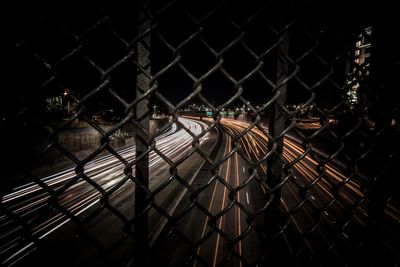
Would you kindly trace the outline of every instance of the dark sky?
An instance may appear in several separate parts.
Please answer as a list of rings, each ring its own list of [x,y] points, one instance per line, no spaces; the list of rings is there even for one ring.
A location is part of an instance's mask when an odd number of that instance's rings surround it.
[[[151,56],[153,76],[163,69],[175,59],[177,55],[181,56],[181,66],[176,65],[169,69],[158,79],[159,91],[175,105],[192,92],[194,83],[189,76],[189,71],[197,80],[213,68],[222,59],[222,66],[204,80],[202,94],[212,103],[219,105],[231,98],[236,92],[237,88],[232,80],[239,81],[257,67],[260,60],[265,64],[259,71],[272,82],[276,81],[277,47],[265,54],[274,45],[281,35],[277,32],[283,25],[287,25],[301,14],[304,3],[296,0],[296,5],[283,1],[276,4],[253,0],[240,5],[227,1],[222,5],[217,1],[195,1],[189,5],[188,1],[176,1],[164,9],[166,1],[153,2],[153,25],[157,25],[152,31]],[[14,101],[3,101],[6,106],[2,111],[17,110],[32,102],[39,102],[47,97],[61,94],[67,87],[80,98],[95,89],[102,81],[100,70],[106,70],[122,59],[133,47],[128,45],[136,36],[136,7],[127,6],[125,1],[77,1],[16,1],[8,10],[14,15],[8,31],[11,57],[9,77],[11,81],[10,97]],[[311,1],[298,21],[288,31],[290,35],[289,53],[290,59],[289,73],[297,67],[301,69],[296,77],[310,87],[324,77],[333,66],[335,74],[331,77],[340,85],[344,80],[344,59],[332,60],[345,51],[351,36],[360,26],[351,19],[353,10],[339,1],[329,1],[323,4]],[[132,58],[120,64],[110,72],[111,88],[129,103],[134,99],[135,69]],[[243,98],[255,104],[263,104],[270,99],[272,88],[258,72],[243,83]],[[307,100],[311,93],[294,78],[289,84],[287,101],[295,103]],[[114,106],[118,109],[124,109],[104,90],[97,94],[87,103],[98,108]],[[337,88],[332,88],[332,84],[323,84],[317,89],[323,101],[327,99],[340,99]],[[313,51],[305,59],[298,60],[313,47]],[[242,39],[237,39],[242,33]]]
[[[232,3],[226,3],[214,12],[208,13],[216,8],[218,3],[205,1],[200,8],[181,4],[172,5],[157,17],[156,22],[160,25],[157,29],[157,34],[153,38],[153,71],[156,73],[174,60],[177,55],[181,56],[180,64],[198,79],[216,65],[219,59],[223,59],[222,67],[210,76],[202,83],[204,96],[219,105],[225,102],[236,93],[235,85],[231,80],[239,81],[256,68],[261,59],[265,65],[259,70],[263,75],[256,73],[243,83],[243,97],[255,104],[264,104],[270,99],[272,88],[263,76],[276,83],[277,63],[277,47],[271,49],[282,35],[277,31],[297,19],[296,23],[287,29],[290,36],[289,47],[289,73],[293,72],[297,66],[300,70],[295,78],[288,83],[288,103],[301,103],[307,101],[311,95],[310,87],[318,93],[317,101],[323,105],[333,106],[340,101],[343,94],[338,88],[344,84],[346,61],[352,60],[343,56],[347,50],[352,52],[354,35],[362,29],[362,24],[368,24],[355,17],[351,7],[340,2],[328,1],[322,4],[316,1],[306,6],[300,1],[296,1],[296,5],[287,5],[283,2],[275,5],[269,4],[263,5],[258,1],[247,1],[245,5],[236,6]],[[160,91],[176,103],[193,91],[193,83],[181,66],[175,65],[159,79]],[[312,87],[325,77],[332,69],[333,71],[328,81],[315,88]],[[362,14],[362,9],[356,9]],[[242,39],[237,40],[242,33]],[[191,41],[185,42],[191,36]],[[366,15],[361,18],[368,19]]]

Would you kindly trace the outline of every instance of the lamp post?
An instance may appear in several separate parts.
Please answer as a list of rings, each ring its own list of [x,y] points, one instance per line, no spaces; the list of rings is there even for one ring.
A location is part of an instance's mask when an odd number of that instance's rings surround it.
[[[63,95],[65,98],[69,96],[70,92],[69,89],[65,89],[64,93],[63,94]],[[69,116],[70,110],[70,102],[68,98],[67,103],[67,113]]]

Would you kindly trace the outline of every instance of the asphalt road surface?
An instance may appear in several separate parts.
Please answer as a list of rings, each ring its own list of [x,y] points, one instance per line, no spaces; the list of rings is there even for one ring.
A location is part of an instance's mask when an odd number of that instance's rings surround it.
[[[360,179],[334,161],[328,161],[324,164],[319,164],[328,158],[323,153],[315,150],[307,154],[296,136],[286,135],[284,139],[283,161],[286,171],[279,186],[281,191],[278,208],[281,216],[272,238],[268,236],[269,230],[264,228],[271,226],[272,217],[268,217],[269,201],[269,192],[273,190],[265,183],[267,167],[266,155],[268,154],[266,128],[250,127],[250,123],[226,118],[222,118],[220,122],[224,130],[219,152],[215,158],[215,164],[209,164],[209,169],[196,177],[197,190],[185,199],[177,210],[177,217],[181,217],[174,225],[173,229],[169,230],[154,251],[161,260],[154,260],[154,266],[168,262],[168,266],[257,266],[258,260],[264,257],[269,245],[268,240],[274,244],[279,255],[266,255],[280,264],[296,264],[292,260],[296,254],[297,259],[303,258],[303,263],[318,257],[318,261],[328,264],[343,264],[349,261],[349,248],[355,248],[362,239],[367,222],[367,215],[363,192],[359,184]],[[394,221],[399,221],[399,211],[394,207],[387,204],[386,215]],[[396,247],[391,248],[396,252]]]
[[[285,135],[282,161],[285,167],[285,174],[279,185],[281,192],[277,208],[281,216],[275,226],[273,215],[267,212],[271,209],[271,189],[266,182],[268,147],[267,128],[250,127],[248,122],[222,118],[219,127],[210,127],[212,121],[205,118],[201,121],[194,118],[180,118],[179,123],[174,125],[156,139],[156,148],[160,153],[150,152],[150,173],[149,190],[154,198],[149,213],[149,238],[153,266],[255,266],[264,256],[277,258],[282,264],[293,264],[289,258],[295,255],[306,258],[322,255],[324,261],[342,265],[347,259],[346,248],[357,246],[357,241],[362,239],[362,229],[366,227],[367,217],[364,195],[359,183],[360,177],[352,175],[337,162],[319,163],[328,157],[319,151],[306,152],[297,136]],[[110,155],[99,157],[85,165],[84,172],[80,173],[71,168],[17,188],[10,194],[3,196],[2,213],[0,220],[0,259],[4,265],[17,264],[23,265],[34,262],[58,262],[60,266],[75,266],[107,264],[108,259],[114,266],[126,264],[134,253],[135,246],[133,233],[135,184],[125,171],[127,164],[134,162],[134,146],[117,151],[121,158]],[[387,204],[386,216],[394,221],[399,221],[399,210]],[[287,251],[278,255],[264,255],[272,242],[278,251]],[[201,136],[198,146],[193,141],[193,136]],[[20,235],[28,230],[29,235]],[[42,244],[44,249],[39,249],[38,244]]]

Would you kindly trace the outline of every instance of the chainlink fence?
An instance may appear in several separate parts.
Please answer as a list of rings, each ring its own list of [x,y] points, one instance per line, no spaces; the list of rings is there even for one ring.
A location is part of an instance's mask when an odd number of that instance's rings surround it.
[[[344,1],[141,1],[47,1],[15,2],[4,10],[11,15],[6,24],[6,74],[1,101],[2,162],[0,216],[0,260],[4,266],[24,266],[30,264],[68,266],[399,266],[399,183],[398,179],[400,120],[397,94],[400,56],[396,41],[399,33],[394,6]]]

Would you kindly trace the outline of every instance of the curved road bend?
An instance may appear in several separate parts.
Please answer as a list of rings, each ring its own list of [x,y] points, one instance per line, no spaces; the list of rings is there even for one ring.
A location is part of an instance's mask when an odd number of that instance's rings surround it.
[[[243,262],[252,265],[256,264],[253,260],[263,256],[264,249],[261,235],[256,231],[262,231],[263,219],[257,216],[253,220],[251,216],[260,211],[267,202],[265,196],[268,189],[264,184],[250,177],[248,159],[255,163],[267,153],[267,138],[260,130],[253,128],[241,137],[239,144],[243,157],[233,149],[232,136],[243,132],[249,127],[249,123],[231,119],[223,118],[221,123],[225,130],[216,160],[224,162],[213,172],[206,170],[196,178],[196,183],[205,188],[190,201],[190,196],[177,210],[183,212],[194,200],[195,206],[177,222],[174,229],[180,235],[166,235],[160,242],[168,245],[156,247],[162,263],[169,262],[169,266],[183,266],[191,262],[191,266],[217,266],[226,264],[230,266],[243,266]],[[359,230],[366,224],[366,208],[362,202],[363,193],[356,179],[347,179],[346,171],[332,164],[325,164],[323,176],[317,170],[318,162],[308,154],[302,159],[291,167],[291,176],[282,186],[280,211],[288,215],[288,227],[279,238],[284,245],[288,256],[300,250],[305,250],[307,255],[317,255],[321,251],[327,251],[333,240],[341,239],[331,251],[340,260],[345,251],[349,238],[341,228],[348,219],[345,210],[354,204],[352,222]],[[287,135],[284,140],[284,149],[283,156],[285,163],[292,162],[304,153],[302,146]],[[400,212],[392,206],[385,214],[398,221]],[[258,178],[265,179],[267,165],[264,161],[258,168]],[[304,201],[301,188],[309,187]],[[341,187],[336,193],[332,188]],[[155,259],[155,266],[161,262]],[[189,241],[179,236],[185,236]]]
[[[47,190],[37,184],[31,183],[17,188],[10,194],[3,196],[2,205],[22,219],[32,231],[33,240],[23,239],[20,232],[25,230],[19,225],[15,225],[12,218],[6,215],[0,216],[0,258],[3,265],[10,265],[16,263],[23,265],[36,259],[40,262],[45,258],[57,260],[64,256],[64,266],[81,265],[84,258],[99,257],[83,242],[74,243],[74,249],[70,251],[60,251],[65,244],[70,244],[75,236],[75,226],[74,217],[83,222],[82,230],[90,237],[95,237],[94,245],[97,249],[101,250],[121,239],[123,220],[132,220],[134,213],[134,183],[123,174],[125,165],[112,155],[107,155],[93,160],[85,165],[84,178],[77,177],[73,167],[41,179]],[[192,148],[192,137],[188,131],[197,136],[209,126],[205,123],[188,119],[180,118],[181,122],[187,130],[175,125],[156,138],[156,146],[162,153],[172,161],[176,161],[189,153]],[[149,188],[153,191],[170,178],[169,171],[169,165],[156,153],[150,152],[150,175]],[[167,200],[172,193],[178,193],[183,190],[175,180],[155,196],[155,204],[172,213],[177,204]],[[195,152],[190,158],[177,167],[178,174],[185,179],[191,180],[194,170],[191,165],[199,166],[204,160]],[[156,235],[159,228],[163,226],[161,214],[151,211],[150,216],[151,234]],[[199,141],[206,154],[218,136],[212,130]],[[128,147],[117,152],[128,162],[133,162],[135,147]],[[34,240],[48,245],[53,251],[38,252]],[[55,209],[48,201],[53,201],[48,191],[58,192]],[[101,192],[108,194],[108,206],[104,208],[104,203],[100,200],[103,196]],[[121,214],[126,218],[121,220],[116,214]],[[81,257],[68,257],[70,253]],[[125,247],[131,249],[128,241]],[[74,215],[69,218],[66,214]],[[60,212],[61,207],[65,212]]]

